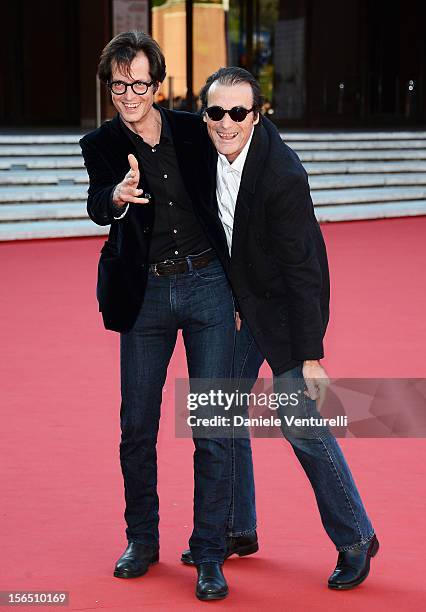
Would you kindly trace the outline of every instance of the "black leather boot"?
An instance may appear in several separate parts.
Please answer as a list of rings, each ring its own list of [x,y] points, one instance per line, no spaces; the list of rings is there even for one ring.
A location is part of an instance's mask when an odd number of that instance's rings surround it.
[[[376,555],[379,549],[379,543],[375,535],[374,536],[365,550],[353,549],[347,551],[339,552],[337,564],[335,569],[328,581],[328,587],[332,589],[350,589],[355,587],[362,583],[368,576],[370,569],[370,559]]]
[[[226,539],[227,547],[227,551],[225,555],[225,560],[234,554],[238,554],[240,557],[250,555],[258,551],[259,547],[258,544],[257,533],[255,532],[248,535],[236,537],[231,537]],[[189,565],[194,565],[194,562],[192,558],[191,551],[188,549],[182,552],[181,559],[182,563]]]
[[[118,560],[115,567],[114,574],[115,577],[126,578],[133,578],[141,576],[147,572],[151,564],[156,564],[159,560],[159,547],[149,546],[140,543],[130,542],[129,543],[125,551]]]
[[[199,600],[216,600],[225,598],[228,594],[228,587],[219,562],[207,562],[197,565],[198,576],[196,586],[196,595]]]

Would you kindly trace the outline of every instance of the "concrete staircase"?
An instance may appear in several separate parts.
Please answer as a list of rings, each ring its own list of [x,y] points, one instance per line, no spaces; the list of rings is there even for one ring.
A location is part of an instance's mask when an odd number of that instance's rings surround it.
[[[310,184],[317,217],[322,222],[379,218],[426,214],[426,132],[415,131],[411,132],[290,132],[283,134],[283,138],[298,154],[310,177]],[[109,228],[95,225],[87,216],[86,208],[87,176],[82,160],[78,140],[81,134],[62,135],[0,135],[0,241],[37,238],[105,235]]]
[[[326,222],[420,215],[426,214],[426,132],[415,131],[409,132],[378,132],[290,133],[282,135],[285,141],[297,152],[309,175],[312,196],[318,221]]]

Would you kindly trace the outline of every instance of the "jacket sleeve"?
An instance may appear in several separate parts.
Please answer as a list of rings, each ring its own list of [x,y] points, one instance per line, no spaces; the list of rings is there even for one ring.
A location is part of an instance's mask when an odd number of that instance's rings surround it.
[[[80,142],[85,166],[89,176],[89,185],[87,203],[87,210],[90,218],[97,224],[103,226],[118,222],[120,214],[114,206],[112,200],[112,194],[115,187],[121,180],[115,174],[113,170],[95,146],[84,137]]]
[[[325,324],[322,319],[321,303],[322,273],[317,251],[317,246],[323,239],[317,234],[321,232],[315,217],[306,173],[299,173],[279,181],[274,192],[273,201],[269,203],[268,209],[269,233],[272,239],[270,247],[283,277],[287,291],[288,301],[289,326],[293,358],[301,360],[323,358],[323,338],[325,330]]]

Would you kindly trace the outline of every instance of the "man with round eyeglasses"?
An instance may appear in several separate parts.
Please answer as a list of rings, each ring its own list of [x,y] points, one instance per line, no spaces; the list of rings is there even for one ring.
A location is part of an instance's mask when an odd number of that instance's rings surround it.
[[[230,279],[242,319],[237,336],[234,378],[253,383],[265,358],[273,371],[275,391],[301,396],[293,413],[297,417],[318,417],[316,401],[323,402],[328,377],[319,360],[323,357],[323,341],[329,317],[329,275],[326,250],[320,228],[315,216],[306,173],[298,157],[282,140],[275,126],[261,115],[262,99],[259,84],[250,72],[238,67],[222,68],[208,78],[200,94],[207,132],[215,148],[210,160],[212,180],[216,190],[215,208],[218,226],[223,230],[211,233],[218,238],[215,245]],[[328,429],[316,427],[297,430],[283,427],[283,434],[290,443],[313,488],[324,528],[339,552],[336,568],[329,578],[327,587],[340,590],[351,589],[362,583],[368,576],[371,558],[378,552],[379,544],[346,461],[336,440]],[[235,540],[244,537],[245,549],[231,549],[231,554],[250,554],[257,549],[256,520],[250,439],[237,437],[235,441],[232,533]],[[182,562],[192,563],[190,551],[183,551]]]
[[[120,420],[121,426],[120,460],[124,481],[128,546],[116,563],[114,577],[133,578],[143,575],[159,558],[159,501],[157,491],[157,462],[156,447],[163,387],[179,329],[184,338],[190,384],[195,380],[230,379],[236,330],[233,296],[221,264],[212,248],[209,234],[199,212],[200,204],[209,198],[211,189],[205,153],[208,143],[200,116],[162,109],[154,104],[154,96],[166,74],[164,57],[157,43],[143,32],[127,32],[117,36],[108,43],[102,53],[98,69],[99,77],[109,88],[117,116],[83,138],[80,142],[90,181],[87,202],[89,216],[98,225],[111,225],[108,239],[102,248],[98,271],[97,297],[106,329],[120,332],[121,402]],[[226,530],[229,513],[231,489],[231,440],[194,437],[194,526],[190,541],[191,553],[198,570],[196,596],[203,600],[223,599],[229,593],[222,566],[226,551]]]

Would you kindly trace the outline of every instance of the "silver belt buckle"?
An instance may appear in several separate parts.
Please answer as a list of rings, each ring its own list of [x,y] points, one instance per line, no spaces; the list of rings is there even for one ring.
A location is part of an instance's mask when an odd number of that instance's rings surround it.
[[[173,263],[173,260],[163,260],[165,261],[155,263],[153,266],[153,271],[156,276],[161,276],[161,274],[159,274],[157,270],[157,266],[160,265],[169,263]]]

